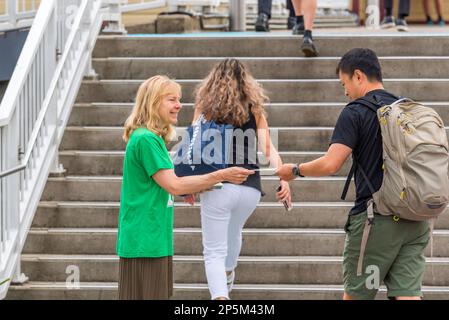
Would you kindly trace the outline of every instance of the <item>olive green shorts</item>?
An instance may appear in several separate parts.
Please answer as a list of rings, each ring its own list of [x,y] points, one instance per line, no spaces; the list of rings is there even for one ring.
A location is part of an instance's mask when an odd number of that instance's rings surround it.
[[[361,276],[357,276],[357,267],[360,251],[362,236],[367,216],[365,212],[357,215],[349,216],[345,226],[346,236],[343,258],[343,273],[345,293],[354,299],[375,299],[379,286],[383,282],[387,288],[389,298],[401,296],[422,296],[421,287],[425,264],[424,251],[428,243],[430,234],[428,221],[418,222],[404,220],[394,221],[392,216],[383,216],[376,214],[375,219],[370,231],[363,262],[363,272]]]

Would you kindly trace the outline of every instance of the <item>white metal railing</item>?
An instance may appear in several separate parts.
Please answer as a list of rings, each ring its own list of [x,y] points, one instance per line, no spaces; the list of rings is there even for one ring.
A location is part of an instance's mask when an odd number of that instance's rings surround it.
[[[136,11],[151,9],[163,7],[167,6],[167,5],[169,1],[161,0],[127,0],[123,1],[122,0],[121,12],[125,12]]]
[[[30,27],[37,12],[37,10],[42,0],[3,0],[3,2],[0,0],[0,32]],[[110,20],[114,21],[119,19],[114,14],[120,14],[124,12],[136,11],[167,7],[173,7],[174,0],[103,0],[102,8],[104,13],[111,14],[112,19],[106,17],[106,20]],[[73,7],[68,9],[69,11],[73,10]],[[115,5],[117,9],[114,8]]]
[[[36,13],[41,1],[39,0],[4,0],[1,7],[0,16],[0,31],[4,31],[13,29],[17,29],[29,27],[32,25],[33,19]]]
[[[20,276],[20,255],[48,176],[51,168],[56,166],[58,146],[60,142],[81,82],[88,67],[94,45],[101,27],[102,19],[100,8],[102,0],[44,0],[41,4],[11,80],[2,102],[0,106],[0,291],[0,299],[5,297],[10,282],[2,283],[6,279]]]

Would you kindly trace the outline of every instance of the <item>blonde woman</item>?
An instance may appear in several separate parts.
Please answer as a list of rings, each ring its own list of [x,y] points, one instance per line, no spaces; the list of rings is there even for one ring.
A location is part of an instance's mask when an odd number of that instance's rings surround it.
[[[207,120],[212,120],[218,123],[232,124],[234,128],[233,160],[231,165],[257,171],[241,185],[226,183],[221,190],[208,191],[201,194],[201,214],[205,268],[210,292],[212,299],[229,299],[229,293],[232,289],[237,261],[241,248],[243,226],[258,204],[262,195],[261,180],[257,163],[257,144],[260,147],[272,166],[276,168],[281,166],[282,162],[276,150],[270,140],[267,122],[263,105],[268,99],[261,88],[241,62],[235,59],[226,59],[213,68],[210,73],[197,89],[196,94],[194,122],[202,113]],[[282,189],[277,195],[279,200],[292,202],[288,182],[280,181]],[[243,135],[250,138],[240,139]]]
[[[155,76],[144,82],[138,90],[134,109],[125,124],[124,139],[127,143],[124,163],[117,245],[117,253],[120,258],[119,273],[119,299],[169,299],[172,294],[173,283],[172,270],[173,242],[173,196],[199,192],[225,180],[239,184],[246,180],[248,176],[254,172],[241,168],[230,168],[205,175],[179,178],[174,174],[172,161],[165,146],[173,134],[173,127],[177,122],[177,116],[181,109],[181,88],[177,83],[164,76]]]

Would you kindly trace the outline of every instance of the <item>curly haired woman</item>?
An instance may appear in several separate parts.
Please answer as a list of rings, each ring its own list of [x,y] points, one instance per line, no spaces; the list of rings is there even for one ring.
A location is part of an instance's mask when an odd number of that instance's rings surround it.
[[[238,257],[240,253],[242,242],[242,230],[245,223],[256,208],[260,200],[262,193],[260,173],[257,161],[257,144],[270,162],[270,166],[277,168],[281,166],[282,162],[270,139],[268,125],[263,106],[268,100],[262,89],[242,63],[235,59],[226,59],[214,67],[210,73],[196,90],[196,95],[194,121],[202,114],[208,120],[212,120],[218,123],[233,124],[234,129],[232,166],[257,171],[252,175],[241,185],[226,183],[222,189],[209,191],[201,194],[201,217],[205,266],[209,289],[212,299],[229,300],[229,293],[232,289]],[[281,190],[276,194],[279,200],[291,203],[291,197],[288,182],[281,181]]]

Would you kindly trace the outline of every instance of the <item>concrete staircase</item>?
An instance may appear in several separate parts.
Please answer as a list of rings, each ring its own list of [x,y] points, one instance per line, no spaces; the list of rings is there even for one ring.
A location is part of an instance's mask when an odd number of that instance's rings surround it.
[[[350,48],[363,46],[377,50],[383,66],[386,88],[396,93],[423,101],[436,108],[445,122],[449,124],[449,57],[443,56],[448,52],[449,41],[447,37],[408,35],[373,36],[345,35],[332,36],[317,32],[316,41],[322,56],[315,59],[300,58],[298,38],[283,35],[203,37],[174,36],[160,37],[103,37],[98,40],[92,64],[102,80],[83,83],[60,149],[60,159],[68,173],[63,178],[49,178],[22,256],[22,270],[32,281],[22,286],[11,286],[8,299],[115,299],[117,295],[118,259],[115,255],[116,232],[124,151],[125,145],[121,138],[123,123],[130,112],[137,88],[143,79],[161,73],[177,78],[183,87],[184,108],[181,113],[179,126],[185,128],[192,116],[192,89],[221,57],[236,56],[245,61],[256,78],[260,80],[272,100],[267,109],[270,126],[279,132],[279,151],[286,162],[302,162],[318,157],[325,151],[337,117],[345,102],[343,91],[335,75],[335,68],[340,56]],[[263,187],[267,194],[246,226],[241,257],[232,299],[340,299],[343,294],[341,264],[345,235],[342,229],[354,197],[353,185],[346,203],[339,199],[350,162],[336,176],[320,178],[304,178],[291,182],[295,209],[287,214],[282,205],[275,202],[274,191],[278,183],[273,177],[263,177]],[[202,258],[199,206],[190,207],[177,201],[175,212],[175,299],[209,299]],[[449,299],[449,213],[437,221],[434,240],[434,258],[429,258],[424,279],[426,299]],[[65,282],[71,273],[70,265],[79,267],[80,289],[68,289]],[[386,298],[382,289],[379,298]]]

